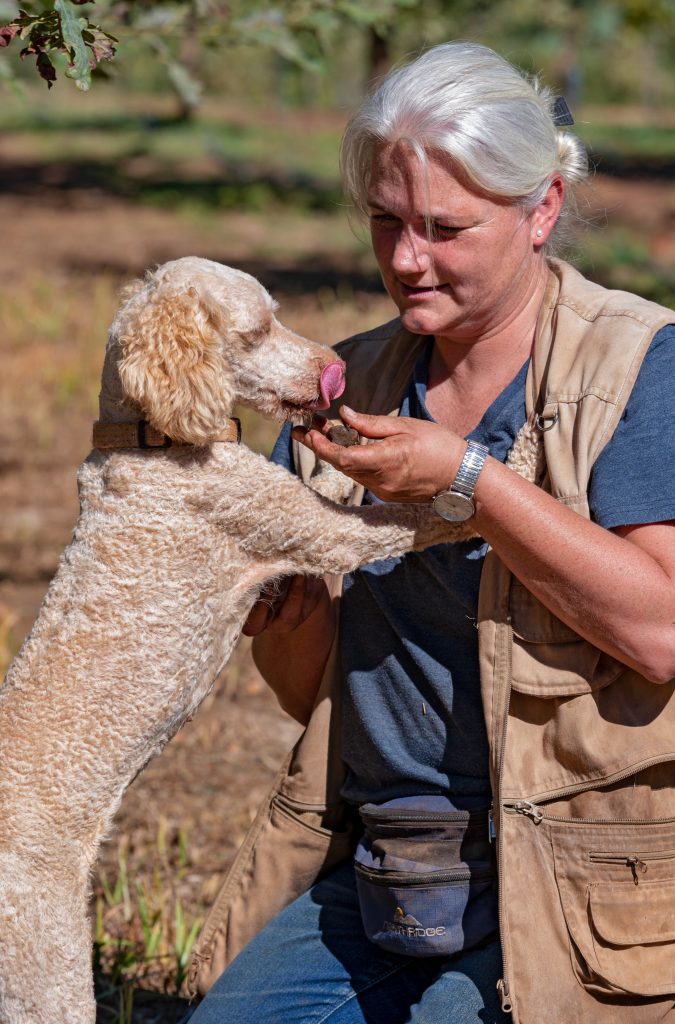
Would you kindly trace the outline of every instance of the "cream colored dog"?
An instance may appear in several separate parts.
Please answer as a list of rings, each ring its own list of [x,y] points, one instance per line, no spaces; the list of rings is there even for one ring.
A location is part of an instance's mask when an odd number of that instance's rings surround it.
[[[5,1024],[94,1024],[95,1014],[91,968],[91,932],[87,909],[90,871],[127,785],[201,703],[232,650],[248,612],[266,581],[289,574],[345,573],[369,561],[455,538],[458,532],[421,505],[384,505],[355,509],[333,504],[241,444],[218,442],[236,400],[278,418],[303,417],[341,393],[344,369],[330,350],[291,333],[275,319],[272,297],[250,276],[207,260],[188,258],[165,264],[130,291],[112,326],[103,372],[98,443],[79,470],[81,514],[31,633],[9,671],[0,698],[0,1023]],[[182,443],[147,451],[136,444],[164,444],[164,436]]]

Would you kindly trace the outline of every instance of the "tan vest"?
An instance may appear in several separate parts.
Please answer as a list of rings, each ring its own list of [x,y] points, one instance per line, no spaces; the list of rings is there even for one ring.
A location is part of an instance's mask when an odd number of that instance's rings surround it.
[[[675,704],[672,684],[654,685],[582,639],[539,603],[489,551],[482,571],[478,613],[481,686],[490,747],[500,878],[500,927],[504,956],[503,1003],[518,1024],[648,1024],[668,1020],[675,996],[675,769]],[[592,465],[616,427],[654,333],[675,318],[670,311],[626,293],[610,292],[587,281],[566,264],[554,262],[540,316],[526,390],[527,412],[540,417],[548,471],[541,485],[558,500],[588,518],[587,488]],[[204,994],[235,955],[283,907],[353,852],[353,839],[339,792],[345,774],[339,747],[340,674],[335,643],[309,725],[286,762],[236,858],[194,950],[189,979],[190,992]],[[338,350],[349,365],[349,390],[341,400],[364,411],[395,415],[425,338],[410,335],[396,322],[343,343]],[[314,461],[304,447],[297,455],[299,474],[309,482]],[[355,486],[351,501],[360,502],[363,491]]]

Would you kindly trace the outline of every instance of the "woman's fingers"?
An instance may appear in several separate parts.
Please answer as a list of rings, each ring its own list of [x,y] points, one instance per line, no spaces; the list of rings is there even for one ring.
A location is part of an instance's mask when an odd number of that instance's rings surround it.
[[[304,613],[308,578],[301,575],[297,575],[288,578],[285,594],[280,600],[276,602],[274,615],[267,627],[272,633],[287,633],[295,629],[307,617]]]
[[[263,590],[260,597],[252,607],[242,630],[245,636],[255,636],[266,630],[277,635],[291,632],[299,626],[310,616],[327,593],[324,581],[319,578],[296,575],[285,579]]]
[[[370,445],[355,445],[345,448],[332,442],[314,429],[304,433],[298,430],[293,432],[295,438],[313,451],[316,456],[386,500],[391,500],[385,484],[384,489],[380,492],[383,482],[400,476],[400,469],[407,458],[402,445],[394,445],[394,438],[382,438]]]
[[[344,421],[362,435],[371,439],[373,443],[345,448],[333,443],[319,431],[294,429],[293,437],[312,450],[317,457],[329,463],[385,501],[422,502],[429,501],[453,480],[467,443],[441,424],[404,417],[373,416],[357,413],[343,406],[341,410]]]
[[[371,450],[376,446],[366,445],[354,445],[350,447],[345,447],[332,442],[329,438],[319,431],[312,429],[306,431],[302,428],[293,428],[293,438],[312,450],[318,457],[331,464],[349,476],[353,476],[353,471],[377,465],[380,457]]]
[[[372,452],[368,446],[336,444],[331,441],[330,435],[335,426],[321,417],[314,417],[311,427],[307,429],[296,427],[293,432],[293,437],[315,452],[318,456],[348,475],[353,475],[352,470],[356,471],[376,466],[379,457]],[[406,418],[370,415],[356,412],[347,406],[340,406],[340,415],[344,424],[358,432],[362,437],[373,440],[381,440],[407,433],[410,420]]]
[[[407,418],[388,416],[373,415],[356,412],[344,404],[339,410],[340,416],[344,423],[358,431],[364,437],[375,439],[387,437],[404,432]]]
[[[256,636],[264,631],[273,614],[272,606],[269,601],[262,600],[258,600],[251,609],[242,629],[243,634],[251,637]]]
[[[288,577],[276,582],[267,584],[261,591],[258,599],[254,604],[241,631],[247,636],[255,636],[267,629],[273,621],[278,612],[285,602],[294,577]]]

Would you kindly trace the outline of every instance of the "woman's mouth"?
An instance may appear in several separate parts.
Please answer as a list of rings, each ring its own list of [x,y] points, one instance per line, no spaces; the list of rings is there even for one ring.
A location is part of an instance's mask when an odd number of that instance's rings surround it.
[[[429,300],[446,291],[448,286],[443,284],[432,284],[417,286],[409,285],[399,281],[399,286],[404,296],[409,299]]]

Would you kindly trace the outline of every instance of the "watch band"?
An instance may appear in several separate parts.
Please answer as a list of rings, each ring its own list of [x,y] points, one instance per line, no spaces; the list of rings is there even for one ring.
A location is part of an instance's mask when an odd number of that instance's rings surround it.
[[[449,488],[436,495],[433,500],[433,509],[440,516],[450,522],[463,522],[471,518],[475,512],[473,496],[478,477],[490,451],[486,446],[473,441],[469,441],[456,476]]]
[[[489,447],[469,439],[466,450],[456,476],[449,488],[451,491],[460,493],[468,497],[472,497],[474,492],[479,475],[489,454]]]

